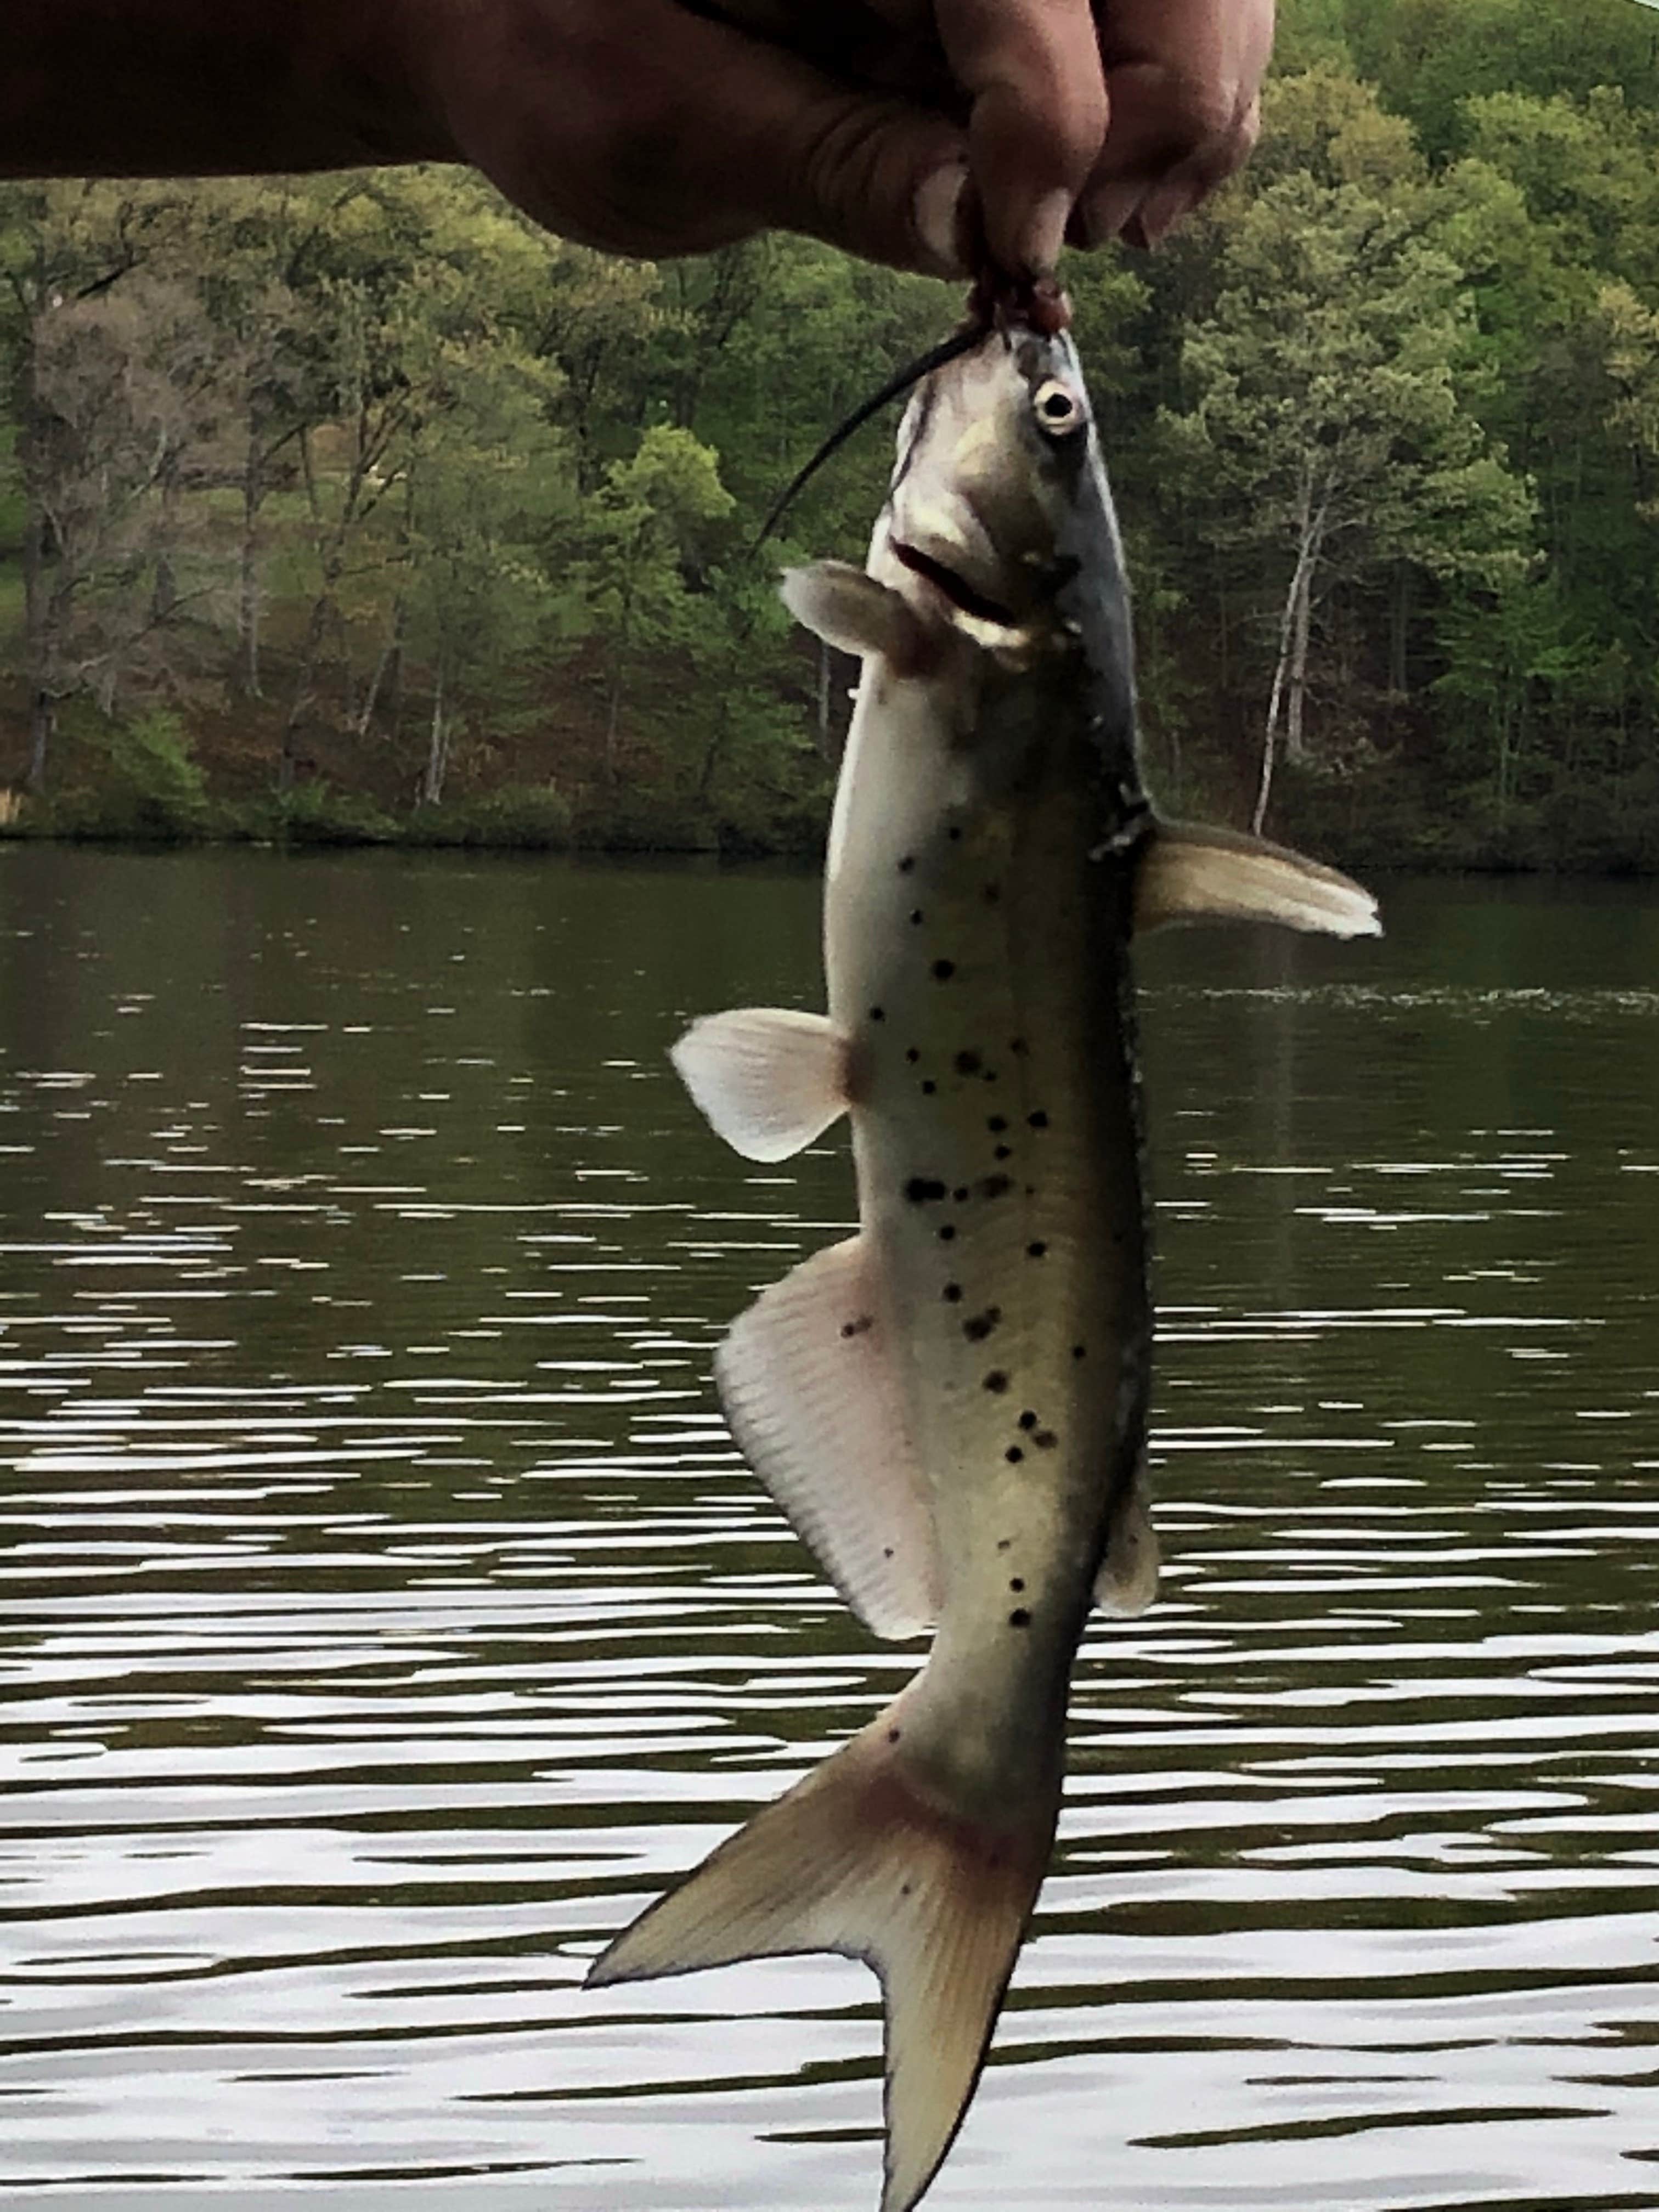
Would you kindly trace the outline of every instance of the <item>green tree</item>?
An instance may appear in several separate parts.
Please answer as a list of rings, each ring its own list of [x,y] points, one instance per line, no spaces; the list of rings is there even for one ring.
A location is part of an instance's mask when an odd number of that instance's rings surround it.
[[[1376,84],[1386,104],[1409,118],[1431,159],[1437,162],[1470,149],[1470,103],[1489,94],[1586,96],[1599,87],[1623,86],[1632,100],[1649,108],[1659,104],[1659,41],[1652,19],[1628,0],[1346,0],[1348,44],[1358,74]]]
[[[22,647],[30,788],[43,789],[58,709],[64,700],[95,684],[106,695],[122,659],[121,633],[134,623],[120,615],[100,626],[88,607],[93,586],[115,567],[129,584],[145,560],[142,544],[151,494],[177,465],[180,441],[191,435],[189,398],[204,374],[200,349],[189,339],[177,362],[167,359],[167,339],[149,325],[157,319],[177,325],[182,302],[161,281],[151,283],[149,318],[132,300],[137,273],[162,268],[181,206],[175,187],[60,183],[0,186],[0,379],[15,428],[13,462],[21,507],[19,552],[23,600]]]
[[[1249,554],[1272,600],[1271,649],[1254,818],[1258,830],[1267,810],[1279,741],[1293,760],[1310,757],[1306,720],[1318,608],[1333,581],[1364,579],[1404,560],[1438,577],[1470,576],[1492,583],[1524,570],[1530,514],[1525,487],[1510,476],[1460,395],[1458,374],[1474,328],[1456,264],[1422,240],[1417,207],[1389,202],[1356,184],[1322,185],[1305,172],[1271,183],[1226,227],[1224,276],[1212,313],[1186,341],[1188,410],[1164,421],[1171,448],[1194,482],[1205,482],[1217,542]]]
[[[615,781],[626,688],[642,655],[672,653],[690,642],[708,598],[707,572],[718,528],[733,511],[734,501],[720,481],[718,457],[686,429],[659,424],[647,430],[632,458],[610,465],[599,493],[586,504],[583,526],[587,549],[581,574],[588,620],[602,639],[605,706],[605,766],[608,781]]]

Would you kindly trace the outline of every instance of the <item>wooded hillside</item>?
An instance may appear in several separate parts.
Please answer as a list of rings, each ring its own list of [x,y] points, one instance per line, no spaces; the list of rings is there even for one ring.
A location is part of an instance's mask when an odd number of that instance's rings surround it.
[[[793,634],[771,587],[781,559],[860,553],[886,477],[889,429],[869,429],[818,478],[763,558],[748,549],[775,490],[838,416],[956,320],[958,295],[782,238],[659,268],[621,264],[542,236],[470,175],[437,168],[283,181],[0,186],[0,816],[25,832],[358,836],[810,850],[823,832],[829,782],[816,738],[843,714],[851,667]],[[1659,869],[1659,16],[1626,0],[1291,0],[1261,146],[1250,173],[1156,254],[1073,257],[1066,271],[1136,576],[1150,777],[1169,809],[1248,822],[1354,861]]]

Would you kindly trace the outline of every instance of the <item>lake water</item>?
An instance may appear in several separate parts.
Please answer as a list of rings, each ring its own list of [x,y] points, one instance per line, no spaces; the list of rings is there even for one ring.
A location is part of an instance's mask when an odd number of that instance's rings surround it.
[[[798,875],[377,857],[121,856],[0,847],[0,2203],[276,2211],[312,2197],[342,2212],[766,2212],[873,2208],[879,2190],[879,2013],[870,1975],[840,1960],[777,1961],[590,1996],[584,1966],[623,1918],[890,1696],[916,1654],[870,1643],[824,1586],[725,1437],[708,1381],[712,1346],[745,1297],[845,1226],[852,1199],[842,1145],[762,1171],[723,1152],[681,1095],[663,1053],[686,1014],[735,1001],[817,1003],[817,884]],[[1162,1601],[1141,1622],[1091,1626],[1079,1664],[1060,1842],[981,2090],[928,2210],[1656,2207],[1659,2197],[1659,890],[1385,885],[1389,939],[1351,947],[1212,931],[1154,944],[1144,964],[1161,1322],[1153,1468],[1168,1564]]]

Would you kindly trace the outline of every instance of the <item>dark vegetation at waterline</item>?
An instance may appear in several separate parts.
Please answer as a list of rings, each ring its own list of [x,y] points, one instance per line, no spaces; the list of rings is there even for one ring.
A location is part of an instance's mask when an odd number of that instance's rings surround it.
[[[823,834],[830,781],[817,740],[839,727],[854,665],[793,633],[771,588],[778,558],[860,553],[886,477],[888,436],[869,430],[810,489],[764,557],[748,548],[775,490],[837,416],[955,319],[958,295],[780,238],[654,269],[614,262],[538,234],[470,175],[434,169],[289,180],[0,187],[0,823],[16,835],[812,851]],[[1154,257],[1073,257],[1067,276],[1136,576],[1149,775],[1170,810],[1248,822],[1351,863],[1659,870],[1659,17],[1624,0],[1290,0],[1263,144],[1250,173]]]

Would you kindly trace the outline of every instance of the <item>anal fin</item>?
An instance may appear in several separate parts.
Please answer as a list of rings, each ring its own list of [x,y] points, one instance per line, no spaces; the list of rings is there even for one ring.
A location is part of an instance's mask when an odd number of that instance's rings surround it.
[[[818,1253],[768,1290],[736,1321],[716,1356],[715,1376],[728,1421],[739,1448],[854,1611],[875,1635],[896,1640],[919,1632],[938,1617],[939,1574],[927,1483],[908,1434],[902,1389],[893,1365],[890,1322],[862,1238],[856,1237]]]
[[[772,1164],[791,1157],[822,1133],[848,1106],[846,1044],[826,1017],[786,1009],[743,1008],[703,1018],[693,1023],[672,1049],[671,1059],[693,1098],[718,1134],[747,1159]]]
[[[1161,1562],[1160,1545],[1152,1519],[1143,1465],[1138,1468],[1114,1505],[1104,1558],[1094,1584],[1094,1601],[1098,1609],[1111,1618],[1133,1618],[1146,1611],[1157,1596]]]
[[[1344,938],[1382,934],[1376,899],[1346,875],[1246,833],[1182,824],[1162,824],[1146,843],[1135,884],[1134,926],[1137,934],[1171,923],[1212,920],[1262,921]]]

